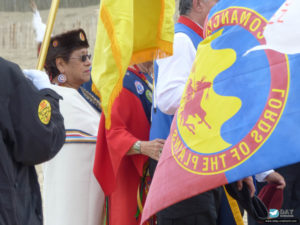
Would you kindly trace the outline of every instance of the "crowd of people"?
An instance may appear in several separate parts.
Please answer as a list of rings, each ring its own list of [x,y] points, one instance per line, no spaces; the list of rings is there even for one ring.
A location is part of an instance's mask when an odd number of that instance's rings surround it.
[[[112,105],[111,116],[111,128],[105,129],[105,115],[101,111],[100,99],[91,90],[91,58],[88,41],[83,29],[72,30],[51,37],[45,65],[45,72],[34,70],[22,70],[15,64],[0,57],[1,127],[0,154],[0,224],[7,225],[105,225],[140,225],[142,207],[145,201],[147,192],[166,139],[169,135],[171,123],[178,107],[195,58],[198,44],[203,40],[203,28],[205,20],[210,10],[218,1],[214,0],[179,0],[180,16],[176,24],[172,56],[162,59],[130,66],[125,74],[121,92]],[[230,225],[235,223],[230,210],[223,187],[219,187],[175,204],[159,212],[149,220],[147,224],[170,225]],[[266,171],[255,176],[258,182],[274,183],[278,189],[284,190],[283,209],[294,209],[294,215],[300,219],[300,179],[300,163],[277,170]],[[43,162],[43,206],[36,172],[34,166]],[[247,177],[237,183],[239,190],[245,184],[248,188],[251,196],[255,195],[255,189],[252,177]],[[249,225],[256,224],[255,219],[249,217]]]

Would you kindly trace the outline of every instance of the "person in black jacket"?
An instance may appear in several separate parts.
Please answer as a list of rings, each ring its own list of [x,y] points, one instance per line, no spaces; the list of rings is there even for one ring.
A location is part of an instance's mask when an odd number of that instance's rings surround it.
[[[59,103],[60,96],[47,87],[51,85],[46,75],[41,72],[39,77],[32,77],[26,78],[20,69],[19,66],[0,57],[0,153],[0,225],[43,225],[42,209],[40,189],[34,165],[41,163],[50,159],[56,155],[62,146],[65,139],[64,122],[59,110]]]

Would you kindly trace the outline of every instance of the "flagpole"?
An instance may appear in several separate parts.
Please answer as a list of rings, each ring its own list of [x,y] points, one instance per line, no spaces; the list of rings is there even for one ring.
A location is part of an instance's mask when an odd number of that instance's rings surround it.
[[[56,16],[56,15],[59,5],[60,0],[52,0],[51,6],[48,18],[46,29],[40,52],[38,60],[37,69],[39,70],[43,70],[43,69],[47,54],[50,41],[51,35],[53,28]]]

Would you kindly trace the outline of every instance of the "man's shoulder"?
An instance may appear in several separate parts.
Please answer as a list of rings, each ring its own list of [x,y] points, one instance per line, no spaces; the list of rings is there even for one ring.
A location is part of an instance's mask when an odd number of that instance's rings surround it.
[[[183,55],[184,53],[182,52],[188,53],[186,52],[195,51],[195,47],[193,41],[193,39],[185,33],[179,32],[175,34],[174,39],[173,48],[173,52],[174,56],[176,54]]]
[[[25,80],[25,76],[21,76],[22,72],[20,68],[17,64],[7,60],[0,57],[0,68],[1,82],[5,83],[5,85],[8,85],[9,83],[13,83],[13,85],[16,85],[23,80]]]
[[[189,33],[181,32],[182,31],[175,33],[174,38],[174,42],[179,42],[191,44],[193,45],[193,43],[191,35],[187,34]]]
[[[127,71],[124,77],[123,82],[123,87],[131,92],[136,95],[141,94],[145,89],[145,85],[142,79],[140,78],[132,72],[128,70]]]
[[[9,61],[1,57],[0,58],[0,70],[1,76],[14,76],[19,77],[21,69],[20,68],[16,63]]]
[[[181,24],[180,23],[175,25],[175,30],[174,43],[176,40],[180,42],[186,43],[188,42],[193,44],[195,49],[198,46],[199,42],[203,40],[200,34],[199,35],[199,31],[194,30],[189,27],[185,26],[187,25]]]
[[[182,31],[179,31],[175,33],[174,36],[174,37],[178,37],[183,38],[190,39],[190,38],[187,33]]]
[[[9,61],[1,57],[0,56],[0,61],[1,69],[5,69],[5,68],[9,69],[7,68],[12,68],[19,67],[16,63]]]

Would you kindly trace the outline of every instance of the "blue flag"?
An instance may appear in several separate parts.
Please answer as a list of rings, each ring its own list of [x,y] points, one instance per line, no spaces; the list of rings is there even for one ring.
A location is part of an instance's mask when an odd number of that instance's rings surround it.
[[[213,81],[213,88],[217,94],[226,97],[236,97],[240,102],[240,107],[231,118],[222,124],[220,134],[221,138],[230,146],[223,149],[218,149],[219,152],[231,152],[231,156],[236,159],[231,169],[225,172],[228,182],[235,181],[246,176],[254,174],[270,169],[280,167],[300,161],[300,147],[298,143],[300,126],[300,104],[299,100],[300,94],[300,55],[287,55],[271,50],[254,51],[246,55],[244,53],[255,46],[266,44],[263,32],[268,22],[276,11],[285,2],[281,0],[263,1],[250,0],[246,1],[235,1],[223,0],[210,12],[205,32],[207,36],[211,34],[221,35],[211,42],[211,47],[216,50],[229,49],[235,52],[236,58],[230,67],[218,74]],[[234,104],[225,106],[225,108],[232,108]],[[218,63],[222,65],[222,60]]]
[[[244,54],[255,46],[267,44],[263,32],[270,19],[285,1],[281,0],[221,0],[212,9],[206,21],[205,30],[206,39],[199,44],[195,61],[181,100],[180,106],[173,120],[171,130],[155,173],[146,202],[143,215],[143,221],[154,213],[175,203],[219,186],[236,181],[248,176],[272,169],[295,163],[300,161],[300,146],[298,142],[300,135],[300,54],[288,55],[267,49]]]

